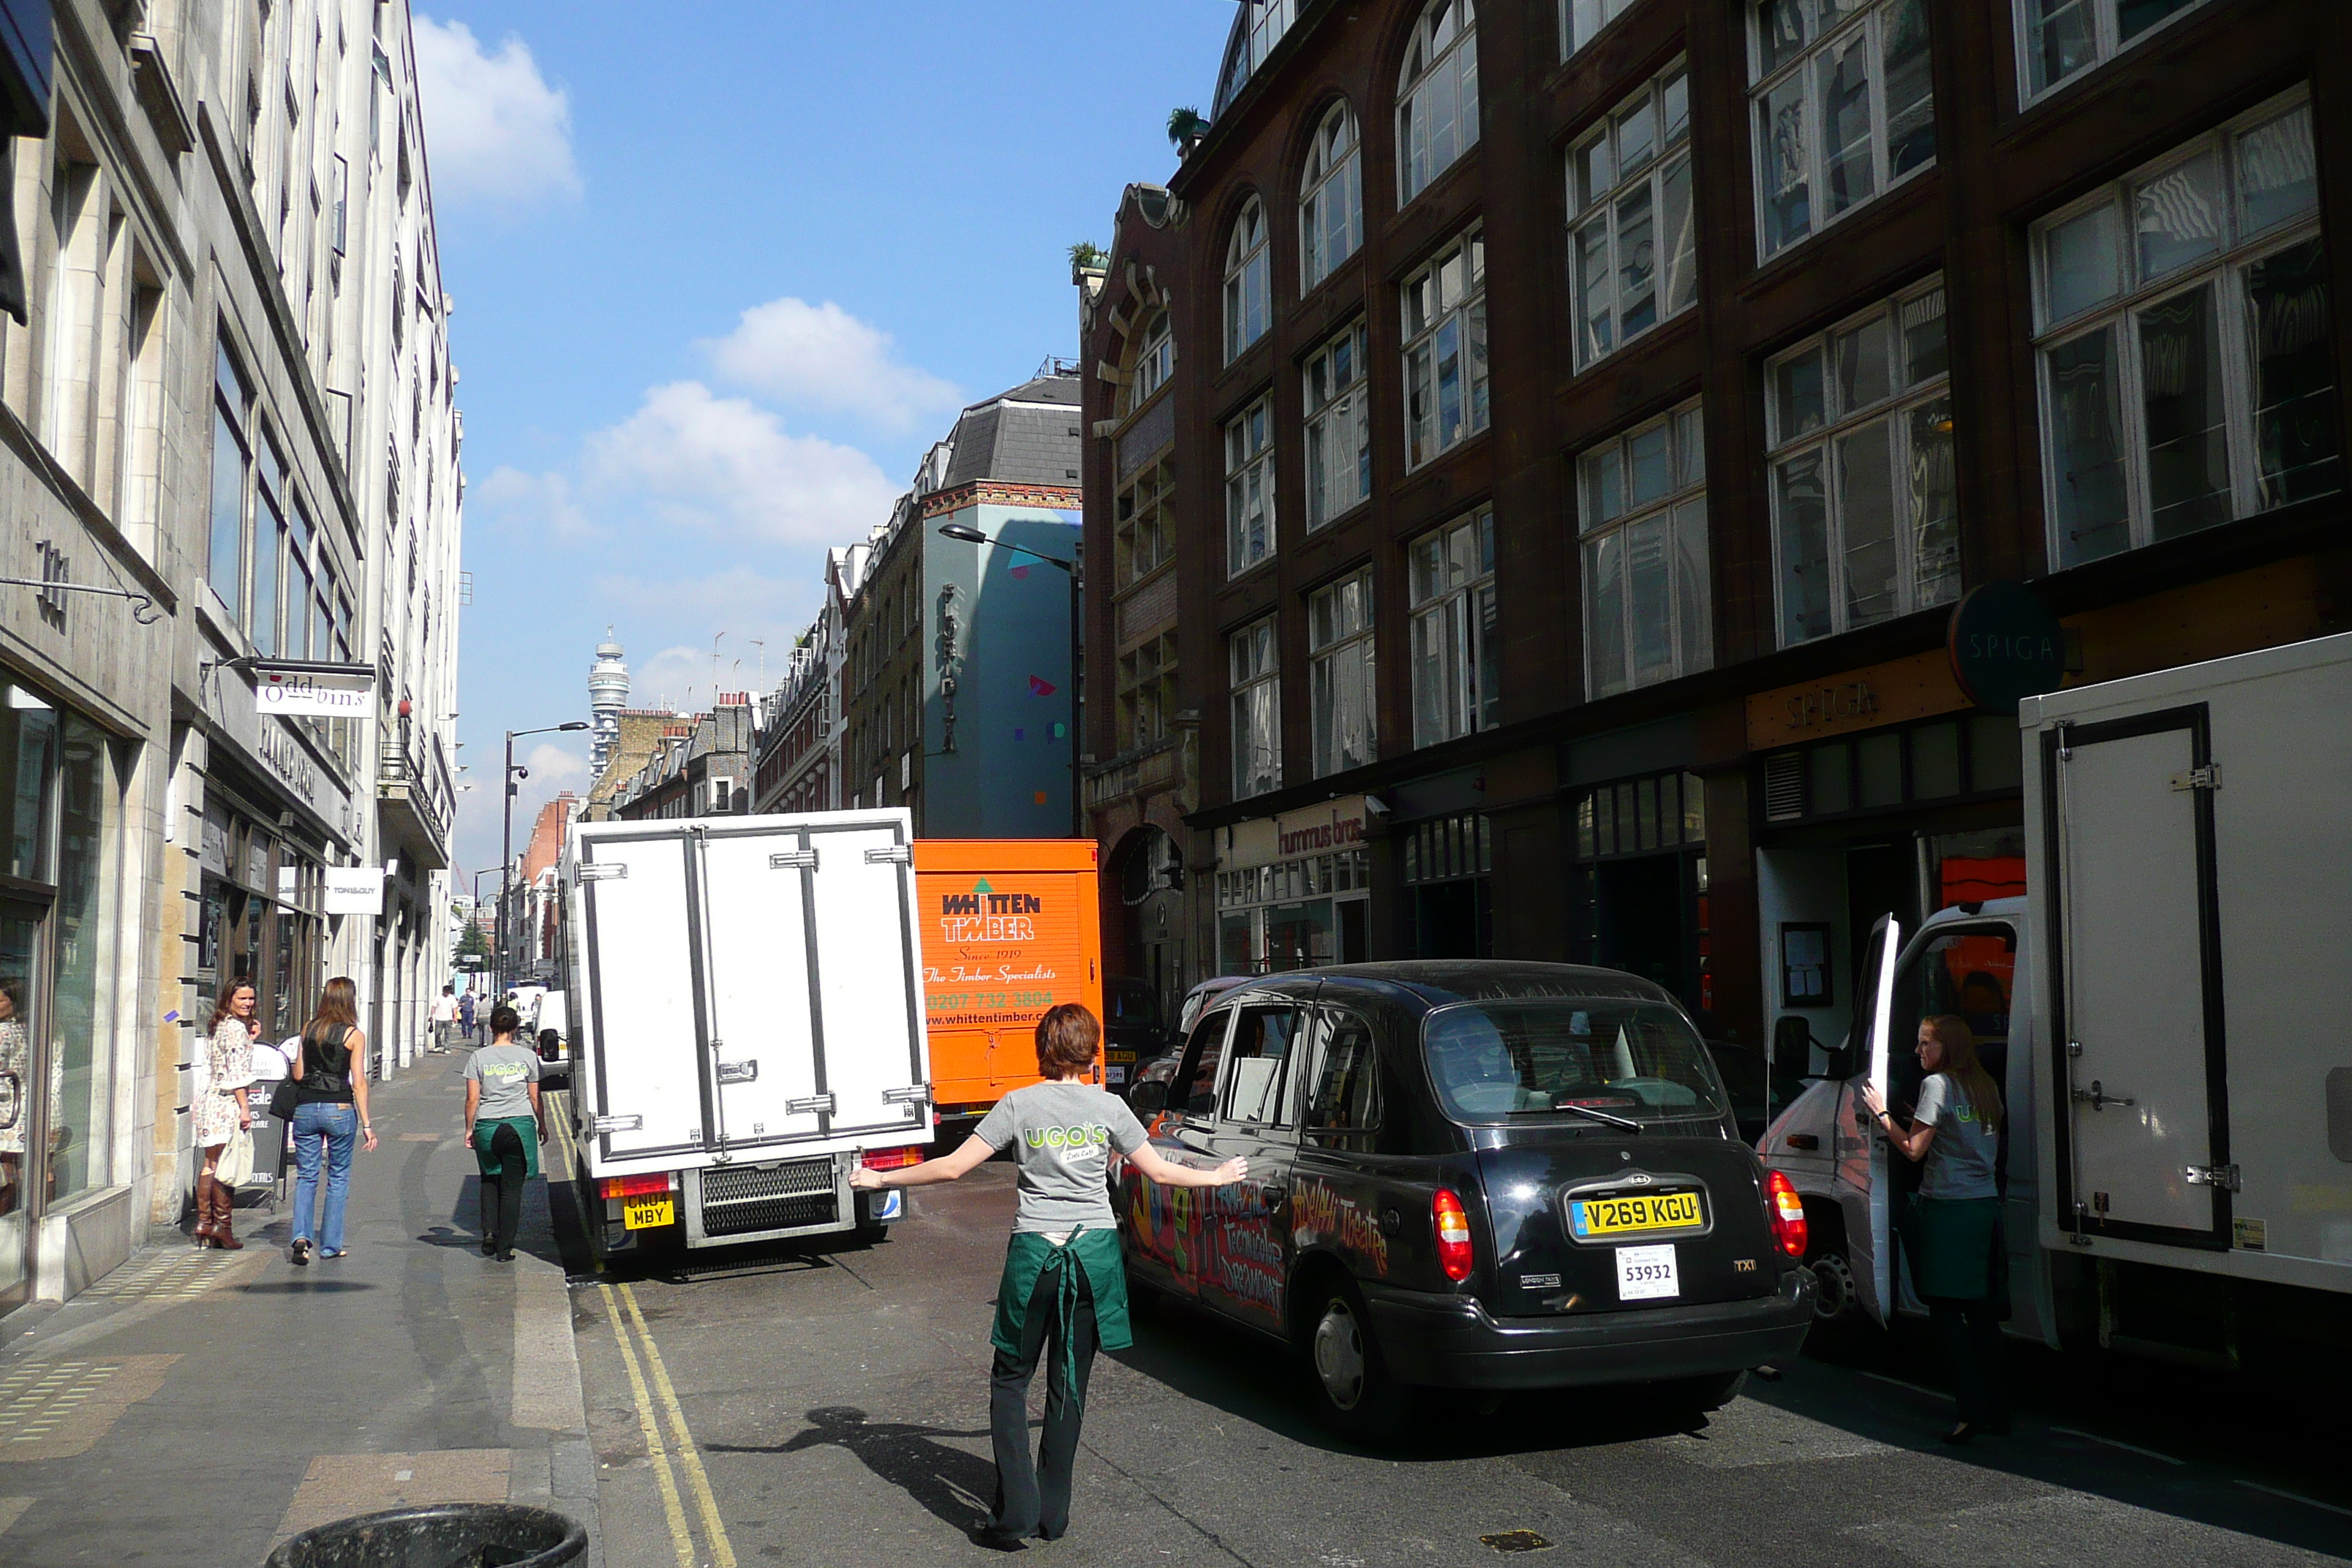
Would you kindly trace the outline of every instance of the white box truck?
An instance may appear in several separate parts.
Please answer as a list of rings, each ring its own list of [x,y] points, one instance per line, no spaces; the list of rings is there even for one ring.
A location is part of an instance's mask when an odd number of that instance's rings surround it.
[[[574,1062],[570,1099],[586,1228],[599,1254],[653,1247],[700,1247],[857,1230],[872,1236],[903,1213],[904,1193],[855,1194],[848,1179],[862,1156],[894,1164],[918,1157],[933,1134],[908,813],[898,809],[809,815],[580,824],[571,831],[563,861]]]
[[[2352,1046],[2336,944],[2352,871],[2352,636],[2339,636],[2029,699],[2021,707],[2028,898],[1941,910],[1912,934],[1883,921],[1865,958],[1855,1035],[1765,1133],[1763,1154],[1801,1189],[1813,1226],[1823,1312],[1878,1320],[1917,1304],[1895,1260],[1894,1224],[1914,1169],[1895,1160],[1859,1107],[1861,1084],[1874,1080],[1897,1107],[1913,1100],[1920,1076],[1910,1048],[1921,1016],[1948,1012],[1968,1017],[2006,1095],[2005,1216],[2012,1332],[2058,1344],[2089,1343],[2217,1366],[2275,1349],[2286,1367],[2313,1348],[2352,1342]]]

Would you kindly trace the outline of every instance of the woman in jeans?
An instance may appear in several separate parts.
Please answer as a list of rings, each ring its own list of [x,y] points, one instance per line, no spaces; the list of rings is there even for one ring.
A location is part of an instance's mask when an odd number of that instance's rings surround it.
[[[207,1085],[192,1108],[194,1139],[202,1162],[196,1183],[197,1221],[194,1235],[195,1245],[238,1251],[244,1245],[234,1237],[232,1226],[234,1191],[217,1179],[217,1164],[228,1142],[238,1131],[250,1129],[252,1117],[247,1090],[253,1080],[252,1046],[258,1031],[255,1019],[257,991],[249,977],[238,975],[221,990],[207,1034]]]
[[[2001,1300],[1997,1298],[1992,1261],[2000,1243],[1999,1136],[2004,1110],[1999,1089],[1979,1058],[1973,1033],[1962,1016],[1929,1016],[1920,1025],[1916,1049],[1925,1076],[1908,1129],[1895,1121],[1875,1088],[1865,1085],[1863,1098],[1896,1151],[1926,1167],[1914,1205],[1917,1244],[1911,1258],[1914,1287],[1926,1303],[1952,1371],[1959,1421],[1943,1440],[1964,1445],[1979,1432],[2008,1433],[2011,1416],[2002,1369]]]
[[[316,1013],[304,1030],[290,1070],[299,1090],[292,1126],[298,1168],[291,1262],[306,1267],[310,1257],[322,1143],[327,1163],[327,1193],[320,1234],[321,1257],[331,1259],[344,1256],[344,1213],[354,1144],[363,1134],[365,1150],[375,1150],[363,1062],[366,1041],[356,1022],[354,983],[346,976],[328,981]]]

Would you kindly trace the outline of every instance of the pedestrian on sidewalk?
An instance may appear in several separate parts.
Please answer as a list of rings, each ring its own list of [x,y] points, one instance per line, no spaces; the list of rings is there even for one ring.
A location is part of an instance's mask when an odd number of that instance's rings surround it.
[[[357,1025],[355,983],[341,975],[328,981],[312,1018],[305,1027],[291,1069],[299,1087],[292,1126],[297,1165],[290,1262],[300,1268],[310,1262],[315,1222],[320,1258],[332,1260],[345,1256],[344,1219],[354,1146],[362,1141],[371,1153],[377,1146],[370,1115],[365,1062],[366,1038]],[[323,1218],[315,1215],[322,1157],[327,1169]]]
[[[22,1210],[26,1201],[24,1181],[26,1128],[29,1116],[32,1037],[24,1020],[25,982],[20,978],[0,978],[0,1093],[5,1093],[13,1112],[0,1127],[0,1217]],[[49,1105],[58,1106],[63,1095],[63,1052],[51,1052],[49,1062]]]
[[[459,996],[459,1010],[463,1038],[468,1048],[472,1048],[477,1043],[477,997],[470,988]]]
[[[430,1015],[434,1036],[433,1050],[445,1053],[449,1048],[459,1013],[453,985],[445,985],[439,997],[433,1004]]]
[[[253,1120],[247,1092],[254,1079],[252,1047],[258,1030],[254,1017],[258,995],[249,976],[235,976],[220,994],[209,1026],[206,1047],[207,1079],[193,1108],[194,1137],[202,1159],[196,1186],[197,1221],[194,1235],[195,1246],[238,1251],[244,1245],[234,1237],[232,1221],[234,1191],[217,1178],[217,1167],[227,1144],[237,1132],[249,1130]]]
[[[851,1185],[867,1191],[955,1181],[1009,1145],[1018,1160],[1016,1218],[1000,1285],[992,1340],[991,1422],[998,1483],[994,1514],[978,1532],[980,1544],[1016,1550],[1030,1537],[1056,1540],[1067,1530],[1072,1476],[1093,1355],[1098,1345],[1118,1350],[1131,1344],[1126,1277],[1108,1188],[1108,1151],[1116,1147],[1145,1178],[1171,1186],[1215,1187],[1243,1181],[1247,1164],[1238,1158],[1207,1171],[1177,1164],[1160,1156],[1127,1105],[1090,1082],[1101,1038],[1100,1022],[1084,1005],[1068,1002],[1048,1010],[1034,1030],[1039,1071],[1048,1081],[1015,1090],[998,1102],[961,1147],[946,1157],[892,1171],[856,1170]],[[1028,1449],[1027,1394],[1037,1363],[1048,1352],[1046,1417],[1034,1468]]]
[[[478,1157],[482,1252],[502,1262],[512,1262],[525,1182],[539,1173],[538,1149],[547,1134],[541,1110],[540,1058],[515,1041],[521,1019],[514,1007],[501,1005],[490,1015],[491,1044],[470,1056],[465,1065],[467,1135]]]
[[[1999,1089],[1979,1060],[1973,1033],[1962,1016],[1929,1016],[1920,1025],[1916,1049],[1925,1076],[1908,1131],[1896,1124],[1874,1086],[1864,1086],[1864,1099],[1896,1150],[1926,1167],[1912,1206],[1916,1224],[1908,1238],[1915,1290],[1926,1303],[1954,1378],[1958,1421],[1943,1440],[1964,1445],[1980,1431],[2006,1435],[2011,1418],[2004,1376],[2000,1321],[2007,1306],[2000,1227],[1999,1139],[2003,1110]]]

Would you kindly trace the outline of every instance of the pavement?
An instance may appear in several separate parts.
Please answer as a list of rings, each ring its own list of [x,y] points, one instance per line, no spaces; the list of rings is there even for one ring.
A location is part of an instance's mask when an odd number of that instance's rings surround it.
[[[371,1093],[379,1148],[355,1155],[344,1258],[296,1268],[288,1259],[291,1209],[239,1208],[240,1252],[198,1251],[182,1238],[150,1247],[69,1304],[24,1309],[0,1321],[0,1562],[19,1568],[103,1561],[240,1567],[260,1563],[278,1540],[319,1523],[401,1504],[471,1500],[535,1502],[583,1521],[592,1537],[588,1563],[603,1568],[595,1463],[587,1436],[566,1283],[543,1183],[529,1188],[517,1260],[498,1265],[478,1250],[475,1161],[463,1142],[461,1051],[431,1056]]]

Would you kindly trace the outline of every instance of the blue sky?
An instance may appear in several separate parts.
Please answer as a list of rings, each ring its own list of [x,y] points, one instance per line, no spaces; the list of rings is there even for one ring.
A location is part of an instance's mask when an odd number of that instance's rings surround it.
[[[417,14],[427,139],[466,441],[465,562],[476,586],[461,628],[459,737],[478,787],[461,795],[457,851],[464,870],[497,866],[501,731],[584,717],[586,669],[608,622],[628,649],[635,705],[708,705],[718,633],[721,689],[755,687],[764,640],[770,680],[818,601],[824,548],[864,537],[961,405],[1024,380],[1047,355],[1076,353],[1076,306],[1065,253],[1079,238],[1105,244],[1122,186],[1173,171],[1163,122],[1180,103],[1207,108],[1233,0],[772,0],[751,5],[444,1]],[[557,787],[586,787],[585,747],[551,735],[517,742],[533,774],[518,799],[517,834]]]

